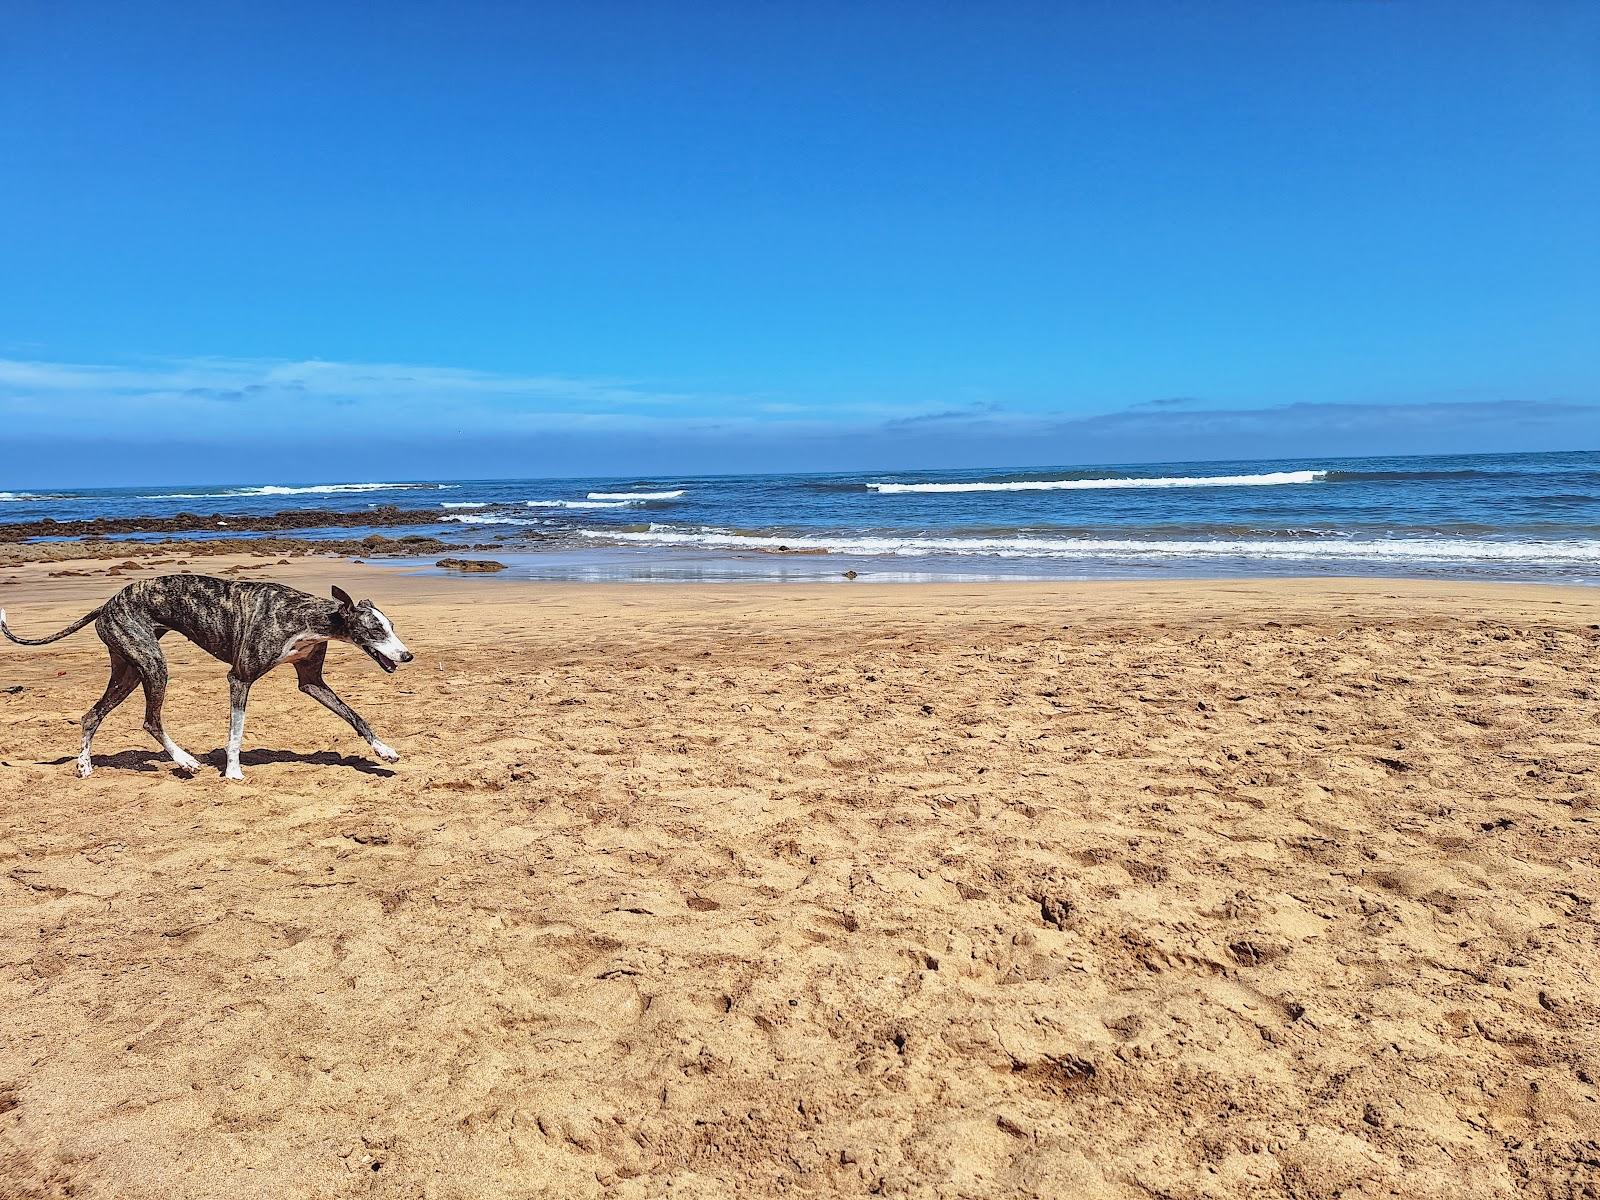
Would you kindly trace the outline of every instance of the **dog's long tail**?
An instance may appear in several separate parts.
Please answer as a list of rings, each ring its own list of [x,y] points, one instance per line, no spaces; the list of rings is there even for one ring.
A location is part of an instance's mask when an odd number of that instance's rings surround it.
[[[80,630],[96,619],[104,606],[99,606],[63,630],[43,638],[29,639],[17,636],[7,625],[4,610],[0,608],[0,632],[8,639],[17,644],[33,646],[48,644],[64,638]]]

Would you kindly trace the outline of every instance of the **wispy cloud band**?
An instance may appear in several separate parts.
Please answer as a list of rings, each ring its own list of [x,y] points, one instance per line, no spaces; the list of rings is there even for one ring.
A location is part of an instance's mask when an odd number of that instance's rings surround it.
[[[529,427],[531,423],[590,423],[646,414],[705,415],[726,407],[730,398],[650,389],[625,381],[522,375],[408,364],[369,364],[319,360],[285,361],[206,359],[111,365],[0,359],[0,397],[15,430],[22,425],[37,433],[64,426],[67,419],[99,418],[119,425],[143,418],[164,425],[197,421],[207,426],[240,424],[263,431],[331,409],[361,408],[369,417],[409,429]]]
[[[1549,449],[1576,448],[1600,442],[1600,406],[1566,397],[1224,405],[1183,394],[1110,406],[1069,399],[1017,411],[991,399],[960,406],[938,395],[919,406],[838,398],[828,402],[670,390],[626,380],[569,378],[421,365],[199,358],[112,365],[0,359],[0,439],[57,442],[111,438],[168,443],[285,445],[325,429],[415,451],[419,457],[451,437],[483,444],[569,444],[587,437],[597,456],[628,441],[661,452],[732,444],[784,469],[822,469],[865,453],[882,465],[964,465],[999,461],[1063,462],[1238,458],[1310,453],[1375,454],[1494,448],[1508,439]]]

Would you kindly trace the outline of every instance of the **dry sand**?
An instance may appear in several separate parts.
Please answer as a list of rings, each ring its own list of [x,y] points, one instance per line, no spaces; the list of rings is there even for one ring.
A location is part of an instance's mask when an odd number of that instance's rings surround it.
[[[383,602],[419,659],[391,679],[347,647],[330,654],[330,679],[405,757],[390,770],[280,671],[255,690],[246,737],[246,784],[177,776],[140,730],[137,697],[104,723],[94,778],[72,777],[78,717],[104,685],[104,652],[90,631],[46,649],[0,645],[0,1189],[5,1197],[1073,1197],[1594,1196],[1600,1188],[1600,808],[1600,592],[1371,582],[833,587],[588,587],[409,578],[374,568],[307,561],[250,570],[316,587],[338,580]],[[175,638],[168,724],[180,743],[219,764],[228,706],[222,667]],[[58,628],[118,585],[108,578],[47,578],[44,564],[5,570],[0,596],[24,634]]]

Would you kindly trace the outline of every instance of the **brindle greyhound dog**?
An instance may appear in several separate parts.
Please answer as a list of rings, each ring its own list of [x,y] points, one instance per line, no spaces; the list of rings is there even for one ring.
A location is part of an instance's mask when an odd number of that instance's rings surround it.
[[[224,580],[207,576],[177,575],[135,582],[64,630],[40,639],[19,638],[6,626],[4,610],[0,610],[0,630],[11,642],[38,646],[64,638],[93,622],[111,657],[111,677],[104,694],[82,718],[83,738],[76,771],[81,778],[92,774],[90,748],[94,733],[105,716],[142,684],[146,702],[144,726],[181,770],[194,773],[200,764],[166,735],[160,718],[169,673],[158,640],[173,629],[228,665],[232,709],[225,778],[242,780],[239,757],[247,698],[253,682],[280,664],[294,663],[301,690],[347,721],[385,762],[398,761],[399,755],[375,736],[367,723],[323,682],[323,667],[329,640],[343,640],[358,646],[389,674],[414,657],[397,637],[389,619],[367,599],[357,604],[339,587],[332,588],[333,601],[322,600],[301,591],[275,583]]]

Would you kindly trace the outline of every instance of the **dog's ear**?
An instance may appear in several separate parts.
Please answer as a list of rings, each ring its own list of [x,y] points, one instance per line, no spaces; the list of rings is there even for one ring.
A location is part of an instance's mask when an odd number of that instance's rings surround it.
[[[332,595],[334,599],[338,601],[343,609],[350,609],[354,607],[354,603],[349,595],[341,588],[336,585],[332,587]]]

